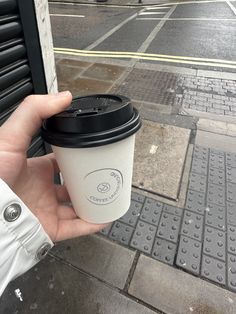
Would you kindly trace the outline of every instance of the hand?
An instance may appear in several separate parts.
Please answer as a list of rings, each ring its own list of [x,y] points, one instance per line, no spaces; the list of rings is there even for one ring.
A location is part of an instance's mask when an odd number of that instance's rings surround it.
[[[96,232],[107,226],[105,225],[97,225],[88,223],[78,218],[75,213],[72,207],[64,205],[71,200],[65,186],[53,184],[54,174],[60,172],[53,154],[27,159],[27,150],[33,136],[41,126],[43,120],[64,110],[70,105],[72,98],[70,92],[64,92],[54,95],[36,95],[28,96],[20,105],[0,129],[0,176],[10,187],[34,214],[38,218],[44,229],[54,242],[67,239]]]

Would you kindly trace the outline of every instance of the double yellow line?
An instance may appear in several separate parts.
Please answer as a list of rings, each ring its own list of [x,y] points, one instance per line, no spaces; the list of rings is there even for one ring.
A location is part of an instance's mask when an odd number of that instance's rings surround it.
[[[236,61],[224,60],[220,59],[200,58],[191,57],[177,56],[170,55],[156,54],[136,52],[128,52],[106,51],[92,51],[64,48],[54,48],[54,52],[58,54],[62,54],[66,55],[77,56],[93,57],[102,58],[114,58],[135,59],[144,60],[157,61],[175,63],[183,64],[198,65],[202,65],[206,66],[213,67],[227,68],[236,69]]]

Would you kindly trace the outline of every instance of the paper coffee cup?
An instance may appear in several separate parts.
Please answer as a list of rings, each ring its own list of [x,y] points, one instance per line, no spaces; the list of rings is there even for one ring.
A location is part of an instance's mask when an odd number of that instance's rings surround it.
[[[42,131],[42,135],[45,141],[51,144],[74,208],[77,215],[84,220],[93,223],[104,223],[111,222],[121,217],[126,213],[130,205],[135,137],[135,133],[142,126],[138,112],[132,105],[129,99],[123,96],[117,95],[91,95],[93,96],[78,97],[73,100],[71,107],[67,110],[46,120],[43,125]]]

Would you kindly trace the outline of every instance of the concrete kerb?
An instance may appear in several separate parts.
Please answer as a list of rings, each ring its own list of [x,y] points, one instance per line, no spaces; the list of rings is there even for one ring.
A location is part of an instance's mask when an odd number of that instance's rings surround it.
[[[235,122],[236,124],[236,117],[232,117],[223,115],[219,115],[211,113],[198,111],[190,109],[184,108],[182,108],[180,114],[184,115],[195,116],[199,117],[200,118],[217,121],[221,121],[234,124]]]

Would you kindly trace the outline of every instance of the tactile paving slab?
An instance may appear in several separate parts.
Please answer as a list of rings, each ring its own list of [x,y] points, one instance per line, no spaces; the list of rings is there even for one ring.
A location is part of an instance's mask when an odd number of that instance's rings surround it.
[[[183,235],[194,239],[200,241],[202,240],[203,224],[203,216],[193,213],[189,211],[185,210],[182,226],[181,233]]]
[[[142,203],[144,202],[145,198],[146,197],[142,195],[137,193],[138,192],[132,192],[131,197],[132,200],[135,201]]]
[[[192,172],[196,173],[197,174],[203,175],[207,175],[208,169],[208,161],[204,159],[202,159],[194,158],[192,162]]]
[[[205,226],[203,252],[208,255],[212,256],[219,259],[223,261],[225,261],[225,253],[226,241],[225,232],[217,230],[217,229],[211,227]]]
[[[227,166],[234,167],[236,168],[236,154],[232,153],[226,153],[226,162]]]
[[[236,256],[231,254],[228,254],[228,284],[230,289],[236,292]]]
[[[174,215],[182,216],[183,214],[183,209],[181,208],[176,207],[169,205],[165,204],[163,207],[163,211]]]
[[[227,201],[236,203],[236,184],[230,183],[228,181],[227,186]]]
[[[174,215],[164,212],[163,211],[161,218],[159,226],[157,232],[157,236],[173,242],[177,242],[178,238],[179,231],[180,225],[181,220],[179,216]]]
[[[236,184],[236,168],[235,168],[228,166],[226,168],[226,179],[228,182]]]
[[[139,221],[135,230],[133,236],[131,240],[131,247],[132,247],[146,253],[151,253],[152,245],[153,247],[154,238],[156,233],[157,227],[154,226],[142,221]]]
[[[120,222],[121,221],[131,226],[135,226],[137,222],[139,215],[140,217],[140,212],[142,208],[142,203],[138,202],[132,200],[131,203],[130,207],[128,211],[124,216],[120,218]]]
[[[219,284],[224,285],[225,285],[226,280],[225,269],[225,263],[215,259],[211,257],[205,256],[203,254],[202,263],[202,268],[201,273],[202,277],[204,277],[213,281]]]
[[[159,202],[149,198],[147,198],[144,204],[142,211],[140,215],[140,219],[149,223],[153,224],[157,226],[159,222],[160,219],[163,206],[163,203]]]
[[[209,150],[208,148],[199,146],[197,145],[195,145],[193,155],[193,159],[200,159],[208,161],[206,160],[208,160]]]
[[[232,225],[236,226],[236,204],[232,203],[229,203],[228,201],[227,206],[227,223]]]
[[[208,208],[207,206],[206,211],[205,223],[210,226],[217,228],[223,231],[227,230],[226,229],[226,208],[213,204],[208,204]]]
[[[177,245],[166,240],[158,238],[156,238],[154,244],[152,252],[152,257],[160,261],[164,262],[168,264],[173,265],[176,252]]]
[[[209,158],[209,167],[212,168],[216,168],[223,169],[224,171],[225,167],[225,157],[224,155],[216,154],[212,152],[211,151]]]
[[[236,255],[236,227],[234,226],[230,226],[229,224],[228,229],[227,235],[228,245],[228,252],[229,252]]]
[[[211,183],[219,185],[223,185],[224,187],[225,183],[225,170],[217,168],[210,168],[209,171],[209,177],[208,181]]]
[[[106,236],[108,235],[112,227],[112,224],[109,225],[105,228],[100,231],[100,233]]]
[[[204,214],[205,208],[206,210],[205,201],[206,195],[202,193],[196,191],[188,190],[185,207],[189,210],[199,214]]]
[[[210,203],[222,206],[225,206],[225,188],[224,186],[220,186],[215,184],[209,183],[208,186],[207,202]]]
[[[134,232],[134,228],[123,223],[118,221],[114,223],[111,229],[109,236],[110,239],[117,241],[125,245],[128,245],[132,236],[133,232]]]
[[[198,192],[205,192],[206,188],[207,177],[199,174],[193,173],[190,174],[189,183],[189,189],[194,190]]]
[[[191,239],[181,235],[179,245],[177,257],[176,261],[176,265],[187,270],[192,273],[196,274],[197,276],[200,272],[201,252],[202,243],[198,241]]]

